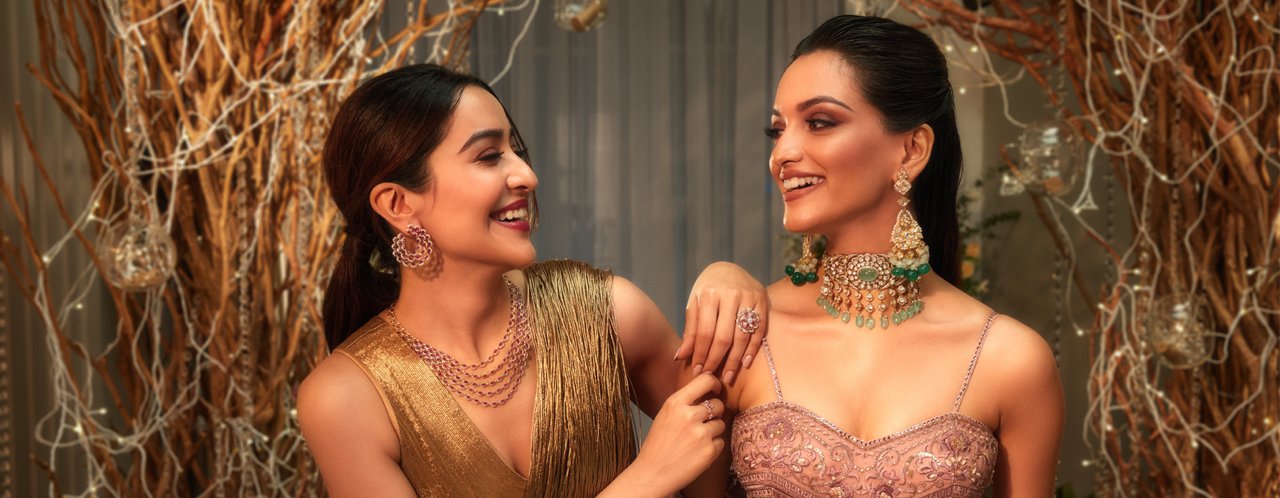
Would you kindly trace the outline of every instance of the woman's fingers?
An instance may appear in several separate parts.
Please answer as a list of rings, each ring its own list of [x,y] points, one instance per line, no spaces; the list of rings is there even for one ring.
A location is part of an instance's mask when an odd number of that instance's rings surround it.
[[[691,362],[695,375],[713,369],[707,368],[707,361],[715,336],[717,326],[719,310],[722,298],[714,293],[708,293],[699,296],[697,300],[697,322],[693,332],[693,347]]]
[[[750,365],[746,362],[749,354],[753,354],[752,345],[758,348],[760,341],[759,337],[764,317],[759,311],[759,305],[750,301],[745,301],[738,308],[734,316],[732,346],[725,360],[722,378],[726,384],[732,384],[738,372]]]
[[[712,372],[717,372],[724,363],[727,354],[737,339],[734,320],[740,297],[737,293],[726,293],[720,300],[713,331],[710,338],[710,345],[705,362],[705,371]]]
[[[720,380],[708,373],[695,376],[691,381],[671,395],[667,400],[668,404],[674,404],[678,406],[693,406],[699,403],[702,399],[706,398],[713,397],[720,392],[721,384]]]
[[[693,351],[696,334],[699,312],[700,314],[699,300],[696,295],[691,295],[686,306],[686,314],[681,343],[672,361],[677,361],[682,360],[691,356]]]
[[[724,413],[724,407],[723,402],[716,398],[709,398],[690,406],[688,412],[690,420],[706,423],[718,419],[722,417]]]
[[[725,422],[721,419],[715,419],[704,424],[710,436],[715,440],[719,440],[721,435],[723,434],[726,428]]]

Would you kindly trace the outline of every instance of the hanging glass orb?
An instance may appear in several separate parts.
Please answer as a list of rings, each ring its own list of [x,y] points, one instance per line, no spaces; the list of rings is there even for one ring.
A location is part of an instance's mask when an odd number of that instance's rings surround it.
[[[866,16],[883,16],[892,4],[892,0],[845,0],[845,13]]]
[[[1008,197],[1018,195],[1024,193],[1026,189],[1016,173],[1011,169],[1002,173],[999,189],[999,194],[1004,197]],[[1012,161],[1016,161],[1021,158],[1020,151],[1020,146],[1018,142],[1010,142],[1003,145],[1004,152]],[[1014,168],[1018,168],[1015,164]]]
[[[99,258],[106,267],[106,277],[111,284],[125,291],[144,291],[162,286],[172,276],[176,263],[175,245],[169,234],[161,224],[131,215],[121,224],[108,229],[98,247]]]
[[[554,7],[556,23],[565,29],[577,32],[585,32],[593,29],[601,25],[607,16],[608,0],[556,0]]]
[[[1032,123],[1023,132],[1020,142],[1020,150],[1021,162],[1015,171],[1019,181],[1034,193],[1058,196],[1066,193],[1073,188],[1084,165],[1085,147],[1084,139],[1066,122],[1054,119]]]
[[[1211,350],[1206,323],[1210,318],[1208,306],[1200,296],[1184,293],[1176,293],[1159,299],[1151,307],[1145,328],[1144,341],[1166,366],[1176,369],[1186,369],[1198,367],[1206,362],[1209,358]]]

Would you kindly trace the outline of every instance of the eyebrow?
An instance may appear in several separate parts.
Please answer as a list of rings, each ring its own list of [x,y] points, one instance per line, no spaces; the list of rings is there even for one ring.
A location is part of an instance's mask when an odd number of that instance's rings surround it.
[[[836,98],[829,96],[817,96],[802,102],[796,106],[797,111],[801,112],[821,103],[830,103],[838,106],[850,111],[852,111],[851,107]],[[781,115],[780,111],[775,108],[771,111],[775,115]]]
[[[501,139],[504,135],[504,131],[500,129],[486,129],[474,133],[462,146],[459,150],[460,153],[466,150],[476,142],[487,139]]]

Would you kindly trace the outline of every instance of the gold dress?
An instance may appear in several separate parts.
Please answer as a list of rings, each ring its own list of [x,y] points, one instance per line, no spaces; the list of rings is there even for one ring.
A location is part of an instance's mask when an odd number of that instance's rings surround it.
[[[630,415],[631,390],[614,326],[609,273],[574,261],[550,261],[526,267],[526,299],[536,355],[537,381],[533,418],[532,462],[528,480],[506,465],[431,370],[397,334],[382,314],[374,318],[336,349],[360,366],[376,386],[399,438],[403,471],[419,496],[444,497],[579,497],[596,495],[624,469],[635,453],[636,442]]]

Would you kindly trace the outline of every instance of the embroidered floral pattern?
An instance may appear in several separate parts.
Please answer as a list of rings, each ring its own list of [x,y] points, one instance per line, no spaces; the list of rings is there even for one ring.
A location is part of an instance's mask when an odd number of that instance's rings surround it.
[[[992,481],[999,443],[984,424],[957,412],[943,414],[899,432],[866,442],[850,435],[803,407],[784,401],[776,401],[743,411],[734,422],[732,443],[734,471],[749,497],[874,497],[878,498],[927,497],[979,497]]]

